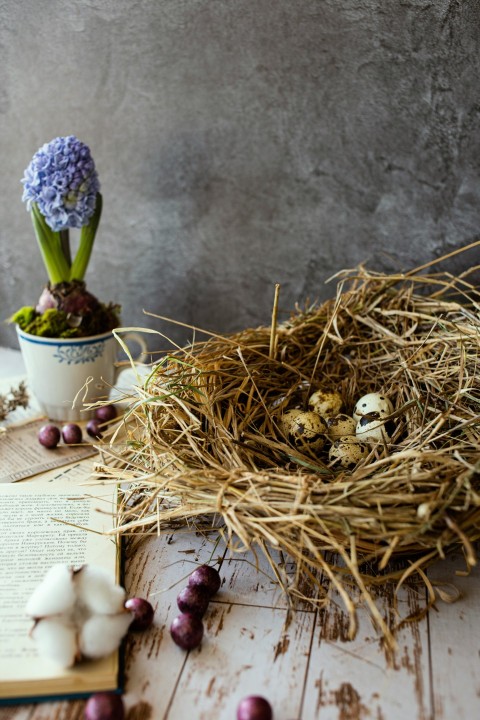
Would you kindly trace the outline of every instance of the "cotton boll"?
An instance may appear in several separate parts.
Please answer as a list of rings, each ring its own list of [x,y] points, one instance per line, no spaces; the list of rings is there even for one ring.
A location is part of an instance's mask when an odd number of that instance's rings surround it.
[[[98,615],[90,617],[84,624],[81,630],[79,641],[80,649],[83,655],[89,658],[99,658],[109,654],[117,649],[122,639],[126,633],[131,622],[131,615],[127,612],[123,612],[115,615]]]
[[[126,592],[122,587],[118,586],[104,569],[86,565],[75,572],[68,566],[55,566],[51,568],[28,602],[27,612],[38,620],[33,629],[32,637],[39,646],[39,654],[48,656],[64,667],[68,667],[83,656],[98,658],[117,649],[132,620],[131,613],[124,610]]]
[[[31,616],[36,618],[62,613],[73,607],[75,600],[75,590],[72,578],[73,573],[71,566],[59,564],[51,567],[40,584],[35,589],[29,599],[26,606],[26,613]]]
[[[75,577],[76,588],[78,601],[82,602],[92,613],[109,614],[120,612],[123,608],[126,596],[125,590],[113,581],[107,571],[102,568],[90,565],[86,565],[82,569]]]
[[[44,618],[36,623],[31,633],[31,635],[35,642],[40,656],[51,660],[65,668],[73,666],[77,658],[78,649],[77,644],[76,630],[74,626],[64,623],[61,619],[53,618]]]

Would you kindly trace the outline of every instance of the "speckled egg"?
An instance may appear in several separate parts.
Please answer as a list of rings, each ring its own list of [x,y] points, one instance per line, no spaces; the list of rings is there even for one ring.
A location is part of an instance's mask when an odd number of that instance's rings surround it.
[[[377,442],[388,443],[390,440],[395,428],[393,421],[384,422],[381,418],[379,412],[372,412],[366,415],[361,416],[356,425],[356,437],[360,440],[367,442]]]
[[[357,424],[361,417],[373,413],[377,413],[380,418],[386,417],[392,413],[394,408],[391,401],[384,394],[376,392],[372,392],[361,397],[357,402],[352,416]]]
[[[361,442],[354,436],[342,436],[335,441],[330,448],[329,453],[329,461],[342,468],[349,469],[353,468],[363,459],[367,456],[369,449],[367,445]]]
[[[356,423],[353,418],[345,414],[340,413],[331,418],[327,418],[327,435],[329,439],[333,441],[343,436],[355,436],[356,428]]]
[[[325,443],[327,427],[326,423],[316,412],[293,409],[284,413],[281,422],[281,428],[284,434],[293,445],[302,451],[308,450],[315,451],[321,450]]]
[[[296,408],[285,411],[281,416],[279,420],[279,425],[281,430],[284,435],[288,436],[295,420],[298,415],[302,413],[302,410]]]
[[[313,393],[308,400],[308,404],[309,410],[314,411],[324,418],[332,417],[338,414],[342,406],[342,397],[338,391],[328,391],[320,389]]]

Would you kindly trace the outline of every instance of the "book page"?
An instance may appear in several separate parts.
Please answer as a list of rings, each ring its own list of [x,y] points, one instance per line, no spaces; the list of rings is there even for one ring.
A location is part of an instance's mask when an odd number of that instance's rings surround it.
[[[99,534],[113,527],[112,516],[116,494],[114,486],[97,484],[83,487],[78,482],[88,479],[91,473],[91,461],[85,461],[56,474],[50,472],[47,477],[20,483],[0,485],[0,514],[2,525],[2,540],[0,544],[0,697],[8,697],[8,685],[20,680],[47,680],[56,678],[60,675],[71,676],[88,673],[98,673],[112,668],[112,658],[96,663],[84,663],[72,670],[64,671],[55,664],[37,656],[35,645],[28,635],[33,622],[25,614],[25,604],[52,564],[62,563],[77,566],[87,563],[102,566],[118,581],[118,559],[115,538]]]
[[[92,443],[86,442],[82,445],[71,445],[59,444],[55,449],[48,449],[40,444],[37,437],[40,427],[49,421],[44,418],[15,426],[5,427],[0,433],[0,483],[11,483],[51,470],[93,455],[97,452]]]

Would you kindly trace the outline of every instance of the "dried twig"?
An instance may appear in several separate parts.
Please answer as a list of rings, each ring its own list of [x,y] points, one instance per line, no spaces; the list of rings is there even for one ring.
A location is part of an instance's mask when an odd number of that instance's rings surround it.
[[[4,395],[0,395],[0,421],[6,419],[8,414],[20,407],[25,408],[28,406],[29,398],[27,391],[25,382],[21,381],[17,387],[11,387],[8,393]]]

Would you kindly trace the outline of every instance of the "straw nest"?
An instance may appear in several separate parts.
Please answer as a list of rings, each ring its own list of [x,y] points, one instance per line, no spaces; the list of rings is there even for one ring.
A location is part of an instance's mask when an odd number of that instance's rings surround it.
[[[208,339],[177,350],[153,366],[150,375],[136,389],[124,419],[125,443],[117,434],[97,471],[128,485],[118,519],[119,533],[154,533],[182,522],[193,527],[217,526],[232,550],[262,547],[284,588],[292,596],[300,596],[306,580],[317,588],[310,602],[328,602],[320,577],[327,577],[341,596],[350,614],[350,634],[355,634],[355,597],[367,605],[376,624],[391,641],[391,632],[374,602],[375,586],[416,576],[427,584],[432,601],[436,593],[424,570],[429,563],[460,547],[468,569],[476,563],[475,543],[480,536],[480,419],[479,358],[480,336],[479,293],[465,275],[425,274],[425,267],[405,274],[383,275],[360,268],[339,273],[336,297],[318,306],[296,309],[289,319],[278,324],[276,301],[271,325],[224,336],[210,334]],[[282,416],[288,408],[305,406],[310,395],[317,389],[338,390],[343,401],[342,412],[351,414],[360,395],[381,390],[392,402],[393,435],[388,442],[368,443],[368,455],[352,468],[342,468],[329,459],[328,443],[316,452],[296,446],[282,431]],[[277,548],[279,557],[295,561],[294,577],[283,575],[283,563],[273,560]]]

